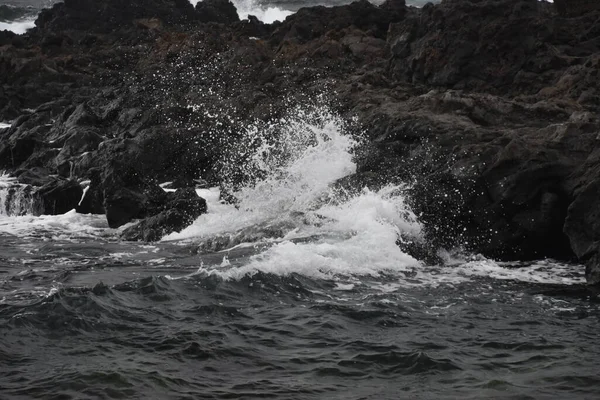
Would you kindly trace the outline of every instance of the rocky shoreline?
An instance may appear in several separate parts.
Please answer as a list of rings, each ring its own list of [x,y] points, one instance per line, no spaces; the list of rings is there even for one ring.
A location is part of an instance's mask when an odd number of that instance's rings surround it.
[[[218,163],[221,153],[239,138],[240,127],[247,121],[268,121],[280,117],[290,105],[308,103],[316,96],[334,92],[332,106],[342,115],[359,119],[357,125],[369,138],[359,152],[357,174],[339,183],[348,187],[400,181],[414,182],[411,195],[432,247],[460,245],[488,256],[506,260],[550,257],[584,262],[589,284],[600,284],[600,35],[600,10],[577,16],[561,16],[547,3],[530,0],[448,0],[418,8],[406,6],[403,0],[389,0],[378,7],[364,0],[346,6],[302,8],[284,21],[266,25],[254,18],[240,22],[234,6],[226,0],[205,0],[194,7],[186,0],[137,0],[125,3],[114,0],[68,0],[40,13],[35,28],[22,36],[0,31],[0,121],[13,121],[10,128],[0,129],[0,166],[21,183],[37,187],[46,213],[59,213],[77,206],[79,212],[104,214],[113,228],[138,218],[144,221],[126,232],[126,239],[155,240],[168,231],[181,229],[206,209],[206,203],[191,190],[201,176],[210,185],[222,184]],[[175,194],[166,194],[157,184],[172,181]],[[82,202],[81,180],[91,182]]]

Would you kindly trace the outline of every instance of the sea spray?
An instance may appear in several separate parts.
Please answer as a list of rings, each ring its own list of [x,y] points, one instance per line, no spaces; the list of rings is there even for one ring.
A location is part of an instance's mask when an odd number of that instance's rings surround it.
[[[276,122],[267,124],[256,123],[247,127],[239,140],[226,155],[222,163],[221,175],[226,177],[223,186],[230,196],[235,199],[235,204],[209,203],[209,212],[196,220],[194,224],[181,232],[169,235],[164,240],[190,240],[197,243],[201,252],[232,249],[244,245],[253,250],[242,254],[246,259],[243,267],[233,263],[205,266],[201,270],[228,278],[238,278],[259,271],[285,275],[295,273],[316,277],[344,275],[366,275],[375,276],[387,271],[403,271],[419,265],[418,261],[401,250],[397,243],[407,237],[419,238],[421,230],[419,222],[406,203],[402,186],[387,186],[375,192],[367,188],[352,196],[338,196],[332,184],[356,171],[353,152],[360,139],[347,134],[346,123],[325,107],[296,107]]]
[[[271,23],[285,20],[285,18],[294,12],[274,6],[267,6],[260,4],[254,0],[234,0],[233,2],[238,12],[240,19],[247,19],[251,15],[256,17],[261,21],[265,23]]]
[[[35,27],[35,19],[29,19],[27,20],[14,21],[6,22],[0,22],[0,31],[7,30],[17,34],[23,34],[27,32],[27,30],[31,29]]]
[[[241,206],[250,209],[266,209],[273,215],[281,211],[304,212],[323,195],[329,193],[329,185],[337,180],[356,172],[356,166],[353,160],[352,151],[358,143],[356,139],[345,133],[345,122],[325,107],[294,107],[281,119],[268,123],[256,122],[245,128],[242,136],[223,157],[220,175],[224,177],[225,189],[233,191]]]
[[[238,15],[242,20],[247,19],[249,15],[257,17],[261,21],[265,23],[272,23],[276,21],[282,21],[294,12],[274,6],[266,6],[255,0],[232,0],[233,3],[236,8]],[[189,0],[195,6],[201,0]]]

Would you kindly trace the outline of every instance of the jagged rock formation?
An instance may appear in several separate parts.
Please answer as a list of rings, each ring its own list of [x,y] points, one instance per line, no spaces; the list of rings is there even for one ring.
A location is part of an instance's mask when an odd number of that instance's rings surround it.
[[[560,15],[564,16],[568,15],[575,16],[584,14],[588,12],[600,9],[600,5],[597,1],[593,0],[555,0],[554,3],[557,11]]]
[[[600,283],[600,226],[596,201],[600,178],[597,136],[600,129],[600,10],[573,17],[559,17],[551,5],[533,0],[447,0],[418,9],[406,6],[402,0],[389,0],[379,7],[363,1],[335,8],[306,8],[282,21],[268,26],[255,19],[240,22],[228,0],[212,0],[193,7],[185,0],[138,0],[127,3],[68,1],[40,14],[36,29],[22,37],[0,32],[0,120],[15,120],[10,129],[0,130],[0,167],[18,174],[35,167],[72,179],[90,179],[93,183],[79,207],[85,211],[106,213],[111,226],[119,226],[135,218],[152,218],[145,226],[182,226],[191,218],[169,215],[168,198],[156,184],[166,181],[192,182],[200,176],[215,185],[222,181],[216,163],[222,151],[237,138],[244,121],[277,119],[293,102],[302,103],[325,91],[335,92],[337,112],[357,118],[370,140],[359,152],[357,181],[367,176],[370,186],[395,180],[414,181],[412,198],[433,246],[460,245],[496,258],[515,259],[546,257],[575,258],[587,263],[589,283]],[[159,235],[139,228],[135,238],[154,239]]]

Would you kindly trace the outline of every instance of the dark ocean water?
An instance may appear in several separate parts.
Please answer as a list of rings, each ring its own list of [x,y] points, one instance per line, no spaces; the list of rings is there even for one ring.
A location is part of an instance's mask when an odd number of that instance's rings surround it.
[[[0,5],[4,5],[15,8],[28,9],[31,15],[35,15],[39,10],[45,7],[49,7],[53,4],[58,2],[58,0],[0,0]]]
[[[258,272],[231,280],[198,271],[198,264],[220,264],[223,253],[193,254],[189,246],[171,244],[137,245],[103,239],[69,240],[11,236],[3,233],[0,237],[0,397],[4,399],[45,398],[49,399],[148,398],[156,399],[245,398],[312,399],[454,399],[458,398],[535,399],[595,399],[600,391],[598,333],[600,306],[586,299],[551,293],[566,289],[564,285],[524,282],[520,273],[500,279],[441,270],[454,267],[427,267],[429,278],[424,280],[413,274],[383,274],[377,277],[338,276],[322,280],[296,273],[281,275]],[[548,281],[578,281],[579,275],[562,271],[559,263],[544,262],[537,267],[547,271]],[[231,267],[249,262],[247,253],[230,254]]]

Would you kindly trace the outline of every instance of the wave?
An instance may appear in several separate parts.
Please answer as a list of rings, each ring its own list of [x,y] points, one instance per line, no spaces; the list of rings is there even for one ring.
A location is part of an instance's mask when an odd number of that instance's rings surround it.
[[[247,19],[249,15],[253,15],[263,22],[269,24],[278,21],[283,21],[289,15],[293,14],[293,11],[288,10],[277,7],[260,5],[253,0],[235,0],[234,3],[241,19]]]
[[[22,34],[26,33],[26,31],[35,27],[35,18],[33,19],[23,20],[19,21],[5,22],[0,22],[0,31],[7,30],[11,31],[17,34]],[[5,126],[0,126],[0,128],[7,127]],[[4,125],[6,124],[1,124]]]
[[[293,13],[293,11],[277,7],[278,6],[263,5],[254,0],[234,0],[232,1],[236,8],[240,19],[246,19],[251,15],[256,17],[261,21],[269,24],[277,21],[281,21]],[[194,6],[202,0],[189,0]]]
[[[208,213],[201,216],[188,228],[163,238],[163,242],[178,242],[197,247],[200,266],[195,275],[217,276],[225,280],[238,281],[258,273],[279,276],[299,275],[318,280],[334,280],[344,287],[352,288],[367,277],[375,279],[374,285],[385,291],[406,287],[453,285],[488,278],[538,284],[578,284],[583,282],[583,274],[572,266],[551,261],[541,261],[533,263],[499,263],[481,256],[466,254],[459,249],[451,253],[441,249],[438,254],[443,265],[427,265],[407,252],[411,245],[422,244],[421,224],[408,205],[405,186],[387,185],[377,189],[365,187],[351,192],[338,184],[339,179],[350,180],[357,169],[352,155],[362,138],[348,133],[356,130],[325,106],[305,107],[291,108],[284,118],[269,124],[250,123],[222,161],[221,175],[229,179],[223,183],[223,196],[216,187],[198,193],[207,199]],[[222,201],[222,196],[234,199],[232,203]],[[382,276],[387,283],[381,286]]]
[[[242,245],[254,250],[241,253],[244,265],[231,264],[231,260],[203,268],[205,272],[219,275],[226,279],[238,279],[258,272],[286,275],[295,273],[318,278],[324,278],[339,275],[365,275],[376,276],[385,271],[401,271],[420,265],[419,261],[402,251],[398,243],[404,240],[420,240],[421,226],[407,204],[402,186],[387,186],[378,190],[363,189],[357,193],[350,193],[333,185],[340,179],[355,173],[356,169],[352,153],[359,140],[345,132],[344,122],[323,106],[309,110],[298,108],[290,111],[286,117],[274,123],[263,126],[249,125],[243,136],[223,162],[222,175],[231,178],[224,185],[236,202],[232,204],[208,202],[209,212],[196,220],[194,224],[180,232],[166,236],[163,241],[182,240],[196,242],[200,250],[226,250],[225,256]]]
[[[32,215],[10,216],[0,215],[0,234],[4,233],[17,236],[23,238],[37,238],[57,240],[65,240],[76,241],[80,239],[99,238],[113,238],[118,231],[114,229],[110,229],[104,215],[81,214],[76,213],[74,209],[64,214],[58,215],[46,215],[36,216]],[[129,224],[119,228],[119,232],[131,225]]]

